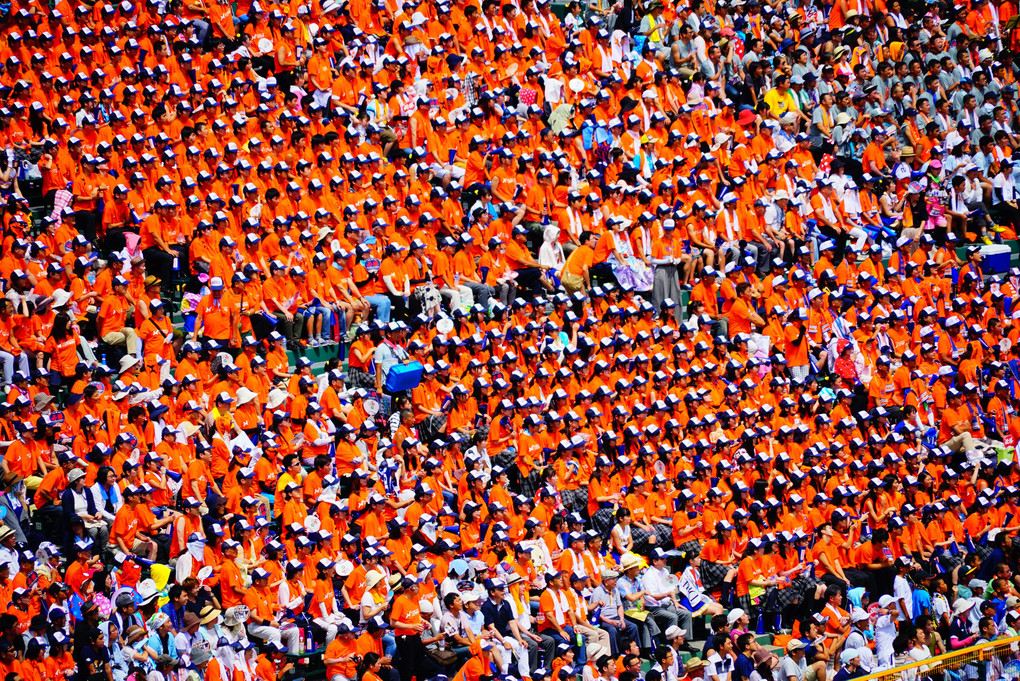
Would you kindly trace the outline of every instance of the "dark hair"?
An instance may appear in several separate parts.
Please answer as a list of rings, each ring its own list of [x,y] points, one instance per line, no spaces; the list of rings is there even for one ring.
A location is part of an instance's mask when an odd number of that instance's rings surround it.
[[[379,661],[380,657],[376,652],[367,652],[363,659],[358,665],[355,677],[356,681],[361,681],[366,672]]]
[[[70,317],[66,312],[59,312],[55,315],[51,332],[52,337],[57,341],[63,341],[69,334],[71,322]]]

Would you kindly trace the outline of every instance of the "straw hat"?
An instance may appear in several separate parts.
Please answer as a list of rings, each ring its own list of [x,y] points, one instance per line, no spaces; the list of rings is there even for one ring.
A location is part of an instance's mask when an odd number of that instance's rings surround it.
[[[201,625],[213,623],[220,617],[221,611],[212,607],[211,605],[206,605],[201,611],[199,615]]]
[[[369,591],[374,588],[381,582],[384,580],[384,574],[374,571],[367,573],[366,580],[366,587]]]
[[[624,556],[621,563],[621,571],[626,572],[634,568],[639,568],[644,566],[644,561],[638,556],[632,553]]]

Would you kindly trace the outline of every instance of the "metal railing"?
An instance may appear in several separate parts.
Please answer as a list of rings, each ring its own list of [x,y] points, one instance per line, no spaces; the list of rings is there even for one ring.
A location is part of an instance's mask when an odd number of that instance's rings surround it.
[[[936,680],[977,678],[982,680],[1014,679],[1020,677],[1020,636],[986,642],[916,662],[877,672],[855,679],[855,681],[920,681],[924,679],[932,679]],[[969,666],[977,667],[978,674],[968,673],[961,674],[959,671]]]

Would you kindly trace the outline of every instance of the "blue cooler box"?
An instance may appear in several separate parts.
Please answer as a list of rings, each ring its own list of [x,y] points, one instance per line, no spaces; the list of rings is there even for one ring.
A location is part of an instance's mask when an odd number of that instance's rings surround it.
[[[385,390],[390,393],[394,393],[413,389],[419,385],[423,371],[423,367],[421,363],[417,361],[413,361],[406,364],[399,364],[392,367],[387,373],[385,385]]]
[[[1010,268],[1010,263],[1011,251],[1009,246],[997,244],[981,246],[982,261],[981,266],[983,273],[988,274],[999,274],[1008,272]]]

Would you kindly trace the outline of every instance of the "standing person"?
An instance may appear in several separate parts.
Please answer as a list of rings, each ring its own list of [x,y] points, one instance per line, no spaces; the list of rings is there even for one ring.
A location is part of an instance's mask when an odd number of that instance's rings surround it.
[[[898,611],[895,598],[891,595],[883,595],[879,600],[875,623],[875,655],[877,664],[884,667],[892,666],[894,651],[893,645],[897,633],[896,624],[898,617]]]
[[[651,260],[654,270],[652,293],[652,303],[656,310],[662,309],[663,302],[667,300],[679,302],[681,298],[681,292],[678,265],[685,264],[682,243],[675,238],[676,230],[676,222],[672,219],[665,219],[662,224],[664,232],[661,238],[654,241],[651,250]],[[675,313],[678,322],[680,311],[678,306]]]
[[[382,292],[390,302],[391,315],[399,320],[404,319],[408,313],[408,304],[411,293],[410,280],[404,258],[400,254],[407,249],[398,243],[392,243],[386,246],[385,255],[379,266],[378,275],[383,287]]]
[[[429,627],[423,620],[419,603],[419,580],[412,576],[406,576],[400,582],[401,593],[394,599],[389,621],[394,630],[397,649],[395,665],[402,681],[409,681],[413,678],[422,679],[431,678],[438,670],[428,657],[421,633]]]

